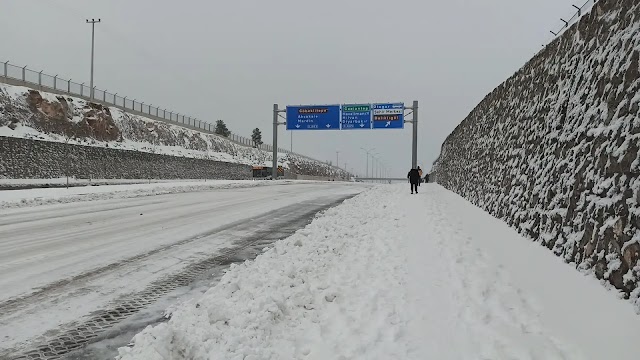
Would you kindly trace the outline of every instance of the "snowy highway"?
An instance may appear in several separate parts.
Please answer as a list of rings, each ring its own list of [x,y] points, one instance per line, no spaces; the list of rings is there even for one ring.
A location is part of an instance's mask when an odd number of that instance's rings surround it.
[[[185,193],[176,185],[168,185],[173,193],[139,197],[122,186],[118,195],[110,189],[72,189],[74,203],[0,209],[0,359],[91,359],[148,360],[185,359],[452,359],[597,360],[608,358],[637,360],[637,353],[632,344],[640,331],[639,303],[623,300],[551,253],[460,197],[435,184],[424,184],[417,195],[410,195],[406,184],[369,186],[363,184],[266,182],[233,184],[239,188],[208,191],[184,183]],[[46,204],[52,196],[65,203],[58,189],[36,191]],[[111,199],[89,201],[92,191]],[[596,329],[614,329],[609,337]],[[139,191],[140,185],[126,185]],[[4,194],[16,198],[20,193]]]
[[[192,192],[133,198],[103,200],[0,210],[0,358],[30,351],[36,346],[54,341],[67,331],[76,329],[104,309],[123,308],[115,305],[133,301],[140,306],[123,310],[126,316],[139,311],[206,274],[212,264],[224,263],[224,257],[240,256],[227,262],[244,260],[238,251],[260,242],[266,244],[285,236],[306,224],[314,214],[362,191],[363,186],[315,183]],[[163,281],[167,283],[173,281],[173,286],[153,287],[154,282]],[[103,327],[117,323],[116,318]]]
[[[252,261],[231,268],[216,285],[203,295],[174,309],[170,320],[146,329],[134,337],[132,346],[119,348],[119,360],[212,359],[239,359],[308,360],[349,359],[466,360],[470,359],[565,360],[639,359],[635,344],[640,330],[640,318],[635,314],[632,302],[621,300],[598,284],[596,279],[581,274],[544,247],[524,238],[506,225],[458,196],[435,184],[423,184],[418,195],[411,195],[406,184],[375,187],[327,211],[304,229],[281,241]]]

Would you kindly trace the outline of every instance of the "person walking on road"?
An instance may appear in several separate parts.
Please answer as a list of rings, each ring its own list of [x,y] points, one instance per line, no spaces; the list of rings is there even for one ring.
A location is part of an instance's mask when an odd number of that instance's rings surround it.
[[[411,194],[413,194],[415,189],[415,191],[416,195],[418,192],[418,185],[420,181],[420,174],[418,169],[414,168],[409,171],[407,178],[408,178],[411,185]]]
[[[420,186],[422,182],[423,171],[422,170],[419,165],[417,168],[417,169],[419,173],[419,177],[418,186]]]

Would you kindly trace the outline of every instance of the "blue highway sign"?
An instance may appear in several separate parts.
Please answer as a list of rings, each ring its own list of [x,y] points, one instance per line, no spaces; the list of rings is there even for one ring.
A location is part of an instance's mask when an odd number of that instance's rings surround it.
[[[340,126],[340,105],[311,105],[309,106],[287,106],[286,111],[286,126],[287,130],[339,130]]]
[[[372,104],[373,126],[374,129],[404,129],[404,103],[388,103],[386,104]]]
[[[371,129],[371,123],[372,119],[371,106],[370,104],[347,104],[343,105],[342,104],[341,127],[342,130],[357,130],[364,129],[368,130]]]

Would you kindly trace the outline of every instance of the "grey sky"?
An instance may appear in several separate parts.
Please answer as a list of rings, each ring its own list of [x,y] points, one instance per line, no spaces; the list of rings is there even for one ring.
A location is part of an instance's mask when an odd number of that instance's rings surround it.
[[[261,129],[266,142],[271,143],[271,104],[316,104],[403,101],[409,105],[414,99],[420,101],[419,164],[428,169],[438,154],[442,141],[485,95],[520,67],[550,40],[549,30],[557,28],[560,17],[571,17],[573,0],[443,0],[439,1],[419,0],[327,0],[321,1],[285,0],[205,1],[127,0],[2,0],[0,7],[0,60],[89,83],[90,25],[84,23],[86,18],[100,18],[104,21],[96,26],[96,61],[95,86],[212,122],[223,118],[233,132],[246,136],[257,126]],[[395,175],[403,176],[410,166],[411,132],[406,130],[296,132],[293,136],[293,150],[323,160],[336,160],[336,149],[340,151],[340,163],[364,174],[365,156],[359,147],[374,148]],[[280,147],[290,148],[290,133],[280,129]]]

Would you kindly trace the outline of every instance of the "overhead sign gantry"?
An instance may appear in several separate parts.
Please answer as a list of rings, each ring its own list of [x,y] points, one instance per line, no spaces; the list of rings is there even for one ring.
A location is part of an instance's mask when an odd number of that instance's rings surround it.
[[[286,129],[291,131],[306,130],[363,130],[386,129],[403,129],[405,123],[413,123],[412,160],[412,167],[417,167],[417,137],[418,101],[414,101],[412,107],[405,107],[404,103],[345,104],[341,105],[304,105],[288,106],[284,109],[280,109],[277,103],[273,105],[273,178],[276,179],[278,141],[277,136],[278,125],[286,125]],[[285,122],[278,122],[278,118],[281,117],[280,113],[286,113]],[[405,116],[412,114],[412,120],[406,120]]]

